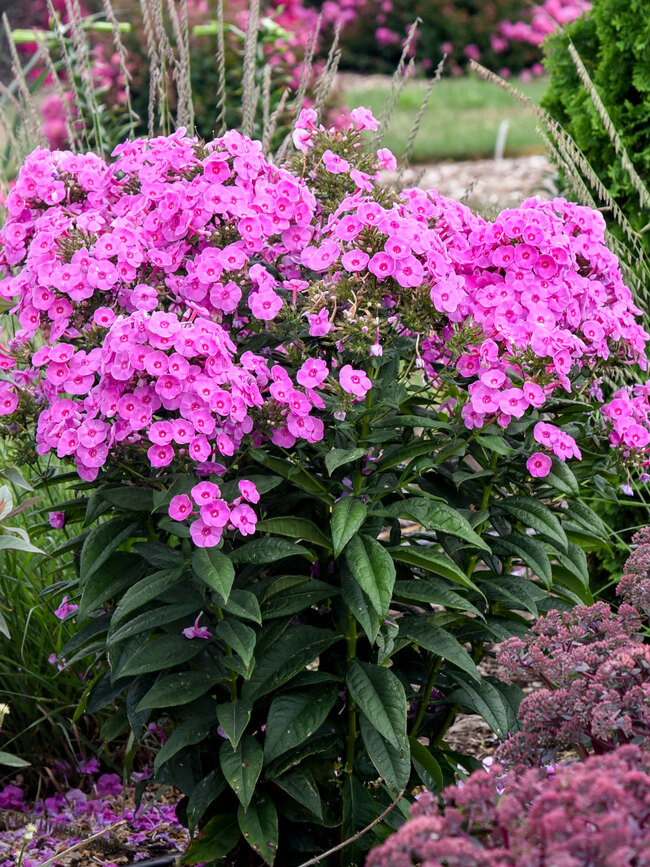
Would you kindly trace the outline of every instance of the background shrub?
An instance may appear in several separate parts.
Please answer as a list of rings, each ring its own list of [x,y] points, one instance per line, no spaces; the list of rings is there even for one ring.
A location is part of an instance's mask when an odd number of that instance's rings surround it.
[[[581,81],[568,49],[569,42],[573,43],[613,124],[641,179],[647,179],[650,172],[650,65],[648,61],[648,46],[650,42],[650,20],[644,0],[596,0],[590,13],[570,24],[564,32],[558,32],[548,40],[545,64],[550,74],[549,88],[542,104],[570,135],[586,157],[593,171],[616,201],[635,230],[643,229],[650,218],[650,208],[641,205],[640,198],[621,159],[617,154],[614,141],[604,126],[590,94]],[[610,215],[611,230],[622,238],[622,233]],[[650,251],[650,243],[647,232],[641,239],[646,251]]]

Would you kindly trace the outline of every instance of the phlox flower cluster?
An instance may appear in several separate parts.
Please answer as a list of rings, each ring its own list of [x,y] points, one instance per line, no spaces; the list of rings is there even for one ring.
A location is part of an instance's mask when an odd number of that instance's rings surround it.
[[[545,476],[552,456],[581,459],[576,441],[544,414],[549,397],[589,382],[600,365],[615,361],[644,362],[645,333],[635,320],[638,311],[623,283],[616,258],[604,245],[604,224],[600,214],[560,199],[545,203],[532,199],[489,223],[433,190],[413,188],[395,194],[378,185],[378,167],[395,165],[387,148],[374,157],[363,153],[362,134],[378,127],[371,111],[358,107],[345,134],[317,126],[315,111],[303,110],[293,135],[298,154],[287,168],[274,166],[261,154],[261,145],[233,131],[206,145],[184,133],[118,145],[110,163],[94,155],[37,149],[27,158],[4,204],[8,217],[0,233],[0,296],[13,301],[21,329],[0,356],[0,415],[37,419],[37,452],[72,459],[81,478],[92,482],[106,463],[135,460],[157,474],[169,467],[213,477],[209,501],[186,495],[170,508],[174,520],[190,520],[195,543],[216,546],[225,528],[254,532],[256,492],[249,489],[225,503],[216,482],[246,442],[285,448],[322,441],[326,423],[369,394],[373,382],[368,360],[399,344],[431,385],[445,375],[461,385],[456,410],[468,430],[496,422],[504,429],[530,411],[542,416],[533,433],[539,448],[528,463],[531,475]],[[613,443],[627,455],[642,453],[650,437],[641,415],[642,389],[626,402],[627,428],[607,415]],[[249,349],[254,336],[265,337],[259,353]]]
[[[650,788],[650,755],[633,745],[625,745],[606,755],[589,757],[585,762],[556,766],[550,774],[544,768],[529,769],[520,775],[512,772],[504,776],[504,768],[496,763],[487,771],[475,771],[461,787],[449,787],[442,792],[444,807],[439,807],[438,796],[425,792],[411,808],[411,818],[382,845],[371,852],[366,863],[367,867],[507,867],[542,867],[549,864],[576,867],[625,867],[646,862],[650,835],[647,819],[647,794]]]
[[[37,427],[37,451],[73,457],[82,478],[93,480],[112,452],[138,447],[154,469],[169,466],[176,457],[204,471],[218,470],[217,457],[230,457],[254,428],[253,411],[274,415],[273,440],[290,447],[299,437],[314,442],[323,436],[323,422],[311,413],[329,368],[318,360],[305,361],[294,382],[285,368],[247,351],[236,357],[237,348],[222,320],[245,307],[245,318],[234,319],[238,328],[271,322],[285,303],[286,285],[296,273],[300,251],[313,232],[314,195],[296,177],[265,162],[258,145],[232,131],[204,150],[182,131],[168,138],[130,142],[117,148],[112,166],[94,156],[37,150],[28,158],[5,204],[10,217],[1,233],[3,276],[0,294],[18,300],[17,313],[21,327],[13,348],[39,333],[48,341],[32,355],[29,372],[14,372],[14,385],[0,385],[0,409],[4,415],[16,410],[18,387],[30,386],[42,408]],[[247,506],[233,503],[230,512],[234,526],[254,526]],[[14,366],[8,355],[3,360],[5,369]],[[268,268],[278,266],[280,279]]]
[[[548,35],[565,26],[590,10],[592,5],[591,0],[543,0],[545,1],[531,6],[530,10],[526,10],[526,16],[530,20],[502,21],[497,28],[498,35],[506,41],[505,50],[507,49],[507,41],[523,42],[540,47]]]
[[[602,602],[590,607],[579,606],[568,612],[553,611],[538,621],[524,639],[512,638],[500,645],[498,659],[510,675],[541,681],[545,686],[524,697],[519,710],[522,729],[500,746],[496,754],[499,761],[509,765],[547,764],[560,749],[574,749],[584,756],[589,752],[604,753],[630,741],[647,747],[650,736],[650,648],[639,640],[640,619],[636,610],[624,602],[615,614],[607,604]]]

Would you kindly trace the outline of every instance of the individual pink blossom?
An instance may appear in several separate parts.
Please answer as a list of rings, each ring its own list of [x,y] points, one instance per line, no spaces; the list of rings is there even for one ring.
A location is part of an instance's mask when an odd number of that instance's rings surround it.
[[[189,639],[193,639],[197,638],[206,640],[212,637],[212,634],[206,626],[199,626],[200,618],[204,615],[201,611],[195,620],[193,625],[182,630],[182,635]]]
[[[342,387],[347,393],[363,398],[373,385],[366,374],[363,370],[355,370],[349,364],[343,366],[339,373],[339,380]]]
[[[387,148],[380,148],[377,152],[378,163],[379,167],[385,170],[392,171],[397,168],[397,164],[394,154]]]
[[[329,332],[332,326],[329,320],[329,312],[327,308],[322,308],[318,313],[312,314],[308,314],[309,328],[309,332],[311,336],[324,336]]]
[[[340,174],[348,172],[350,168],[350,163],[329,149],[324,151],[322,158],[324,166],[329,173],[334,174]]]
[[[63,620],[79,608],[77,604],[68,602],[68,597],[64,596],[59,606],[54,612],[55,615],[58,619]]]
[[[49,524],[55,529],[62,529],[66,522],[66,517],[64,512],[57,511],[53,511],[49,513],[48,518]]]
[[[187,495],[182,494],[172,497],[168,507],[168,513],[171,518],[178,521],[182,521],[191,516],[193,509],[192,501],[190,499]]]
[[[374,117],[371,111],[364,107],[359,107],[352,110],[350,115],[358,130],[362,130],[367,129],[375,132],[378,129],[379,123]]]
[[[255,533],[255,526],[257,521],[257,517],[254,511],[248,505],[240,504],[233,509],[230,515],[230,521],[233,526],[239,530],[242,535],[249,535]]]
[[[546,477],[549,473],[552,465],[552,459],[546,454],[539,452],[535,452],[527,459],[526,466],[531,476],[538,478]]]

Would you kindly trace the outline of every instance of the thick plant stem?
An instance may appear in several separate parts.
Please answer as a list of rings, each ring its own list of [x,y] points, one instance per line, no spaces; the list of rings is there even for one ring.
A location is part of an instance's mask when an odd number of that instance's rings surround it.
[[[411,730],[411,735],[415,737],[422,723],[426,709],[429,703],[429,698],[438,676],[441,667],[442,657],[437,657],[436,661],[433,663],[427,683],[422,692],[419,704],[418,711]]]
[[[355,745],[357,733],[357,722],[356,705],[348,690],[347,700],[348,728],[346,742],[346,749],[345,768],[346,772],[351,773],[353,769],[354,759]],[[356,657],[357,633],[357,624],[352,612],[348,612],[347,633],[346,637],[347,649],[347,659],[348,663]]]
[[[494,477],[496,470],[498,459],[498,454],[494,451],[489,464],[489,468],[492,472],[492,479],[484,489],[480,505],[480,511],[487,509],[494,485]],[[479,554],[475,554],[470,559],[466,573],[467,577],[471,579],[474,569],[479,558]],[[481,537],[488,525],[488,520],[485,520],[477,530],[477,534]]]

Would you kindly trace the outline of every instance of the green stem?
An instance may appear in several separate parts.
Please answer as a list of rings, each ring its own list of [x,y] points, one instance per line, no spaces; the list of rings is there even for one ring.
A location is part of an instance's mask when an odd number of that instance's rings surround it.
[[[489,464],[489,468],[492,472],[491,480],[486,486],[484,490],[480,505],[480,511],[484,511],[488,506],[490,497],[494,487],[494,480],[498,459],[498,454],[494,451]],[[470,559],[466,573],[467,577],[471,579],[474,569],[479,558],[479,554],[475,554]],[[477,534],[482,537],[489,523],[489,519],[485,519],[476,530]]]
[[[442,657],[437,657],[431,669],[427,683],[421,695],[419,703],[418,711],[411,730],[411,735],[415,737],[423,721],[426,710],[429,704],[429,698],[434,687],[442,664]]]
[[[347,700],[348,704],[347,710],[348,714],[348,727],[346,745],[346,751],[345,770],[350,773],[353,769],[355,746],[357,734],[357,716],[355,703],[348,690]],[[356,658],[357,636],[357,625],[353,614],[349,610],[348,615],[346,639],[348,665],[351,660]]]

